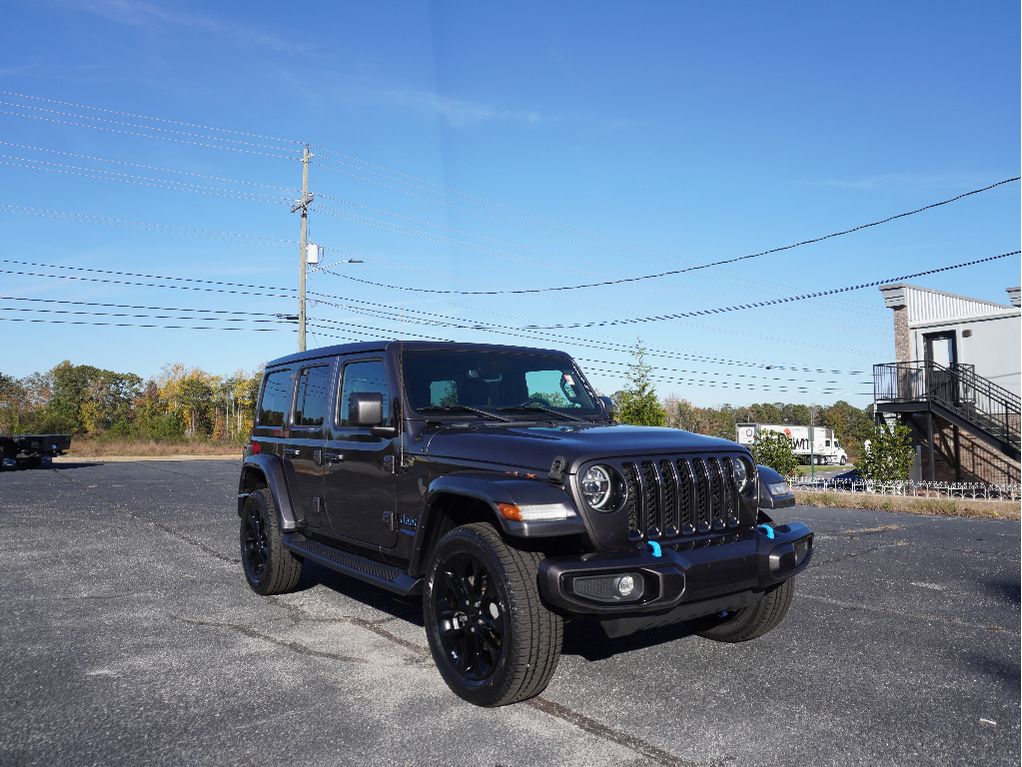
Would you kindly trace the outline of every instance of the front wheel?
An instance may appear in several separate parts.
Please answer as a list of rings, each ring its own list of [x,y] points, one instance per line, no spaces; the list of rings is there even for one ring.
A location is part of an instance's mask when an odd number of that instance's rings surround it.
[[[563,637],[563,620],[541,604],[536,581],[541,554],[510,548],[491,525],[477,523],[455,528],[440,539],[433,556],[423,596],[424,622],[432,656],[447,685],[460,697],[479,706],[501,706],[530,698],[544,691],[558,664]]]
[[[694,632],[700,636],[722,642],[735,643],[751,640],[762,636],[773,630],[783,621],[791,601],[793,593],[792,579],[789,579],[767,591],[757,603],[748,607],[698,619],[689,623]]]

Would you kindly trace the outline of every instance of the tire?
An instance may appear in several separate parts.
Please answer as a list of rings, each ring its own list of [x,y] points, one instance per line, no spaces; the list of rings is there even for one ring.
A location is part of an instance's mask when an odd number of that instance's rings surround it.
[[[477,523],[455,528],[439,540],[432,557],[423,596],[424,623],[433,658],[445,682],[456,695],[478,706],[502,706],[536,696],[546,688],[558,664],[563,638],[563,619],[542,605],[537,586],[537,571],[542,555],[509,547],[492,526]]]
[[[735,643],[752,640],[769,633],[783,621],[792,599],[793,591],[792,579],[789,579],[767,591],[755,605],[731,612],[726,616],[718,615],[710,616],[690,622],[689,626],[697,635],[720,642]]]
[[[250,587],[258,594],[269,595],[285,593],[294,589],[300,579],[303,561],[283,546],[278,516],[270,491],[265,487],[250,493],[245,502],[240,522],[240,551],[245,577]]]
[[[846,456],[842,456],[840,460],[840,465],[844,466],[845,465],[847,464],[847,458]]]

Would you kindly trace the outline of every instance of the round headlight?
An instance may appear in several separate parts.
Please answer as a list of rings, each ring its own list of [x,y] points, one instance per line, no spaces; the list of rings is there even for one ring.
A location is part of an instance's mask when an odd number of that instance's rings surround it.
[[[744,493],[749,489],[752,479],[749,468],[746,462],[740,458],[735,457],[731,459],[733,477],[739,492]]]
[[[598,510],[606,509],[610,504],[613,493],[613,484],[610,471],[603,466],[597,465],[589,468],[582,477],[581,484],[582,495],[591,507]]]

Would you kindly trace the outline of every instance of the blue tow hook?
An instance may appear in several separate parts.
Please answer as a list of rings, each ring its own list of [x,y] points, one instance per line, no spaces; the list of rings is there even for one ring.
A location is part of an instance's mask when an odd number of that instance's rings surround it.
[[[761,530],[764,532],[768,539],[773,540],[775,537],[775,531],[771,524],[762,523],[757,525],[757,529]]]
[[[660,558],[662,555],[661,547],[659,543],[654,541],[647,541],[647,545],[650,547],[652,554],[655,558]]]

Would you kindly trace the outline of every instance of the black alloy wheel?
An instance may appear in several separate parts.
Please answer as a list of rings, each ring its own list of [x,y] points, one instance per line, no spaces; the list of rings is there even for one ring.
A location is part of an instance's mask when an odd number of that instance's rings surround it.
[[[500,706],[534,697],[545,689],[558,664],[563,636],[563,619],[543,606],[536,586],[541,553],[514,548],[488,523],[474,523],[454,528],[440,539],[433,552],[423,594],[424,625],[433,658],[444,681],[460,697],[478,706]]]
[[[255,504],[246,504],[243,515],[241,538],[242,557],[246,574],[251,582],[259,582],[264,578],[268,564],[268,539],[265,521],[263,517],[264,509]]]
[[[240,519],[240,550],[243,567],[247,582],[254,591],[263,595],[280,594],[293,590],[302,575],[303,561],[283,546],[283,538],[276,509],[272,495],[267,488],[260,488],[251,492],[245,500]]]
[[[458,553],[445,561],[436,573],[433,591],[433,609],[437,631],[444,654],[454,668],[467,679],[476,682],[486,679],[498,665],[505,650],[506,610],[495,587],[493,577],[482,562],[470,553]]]

